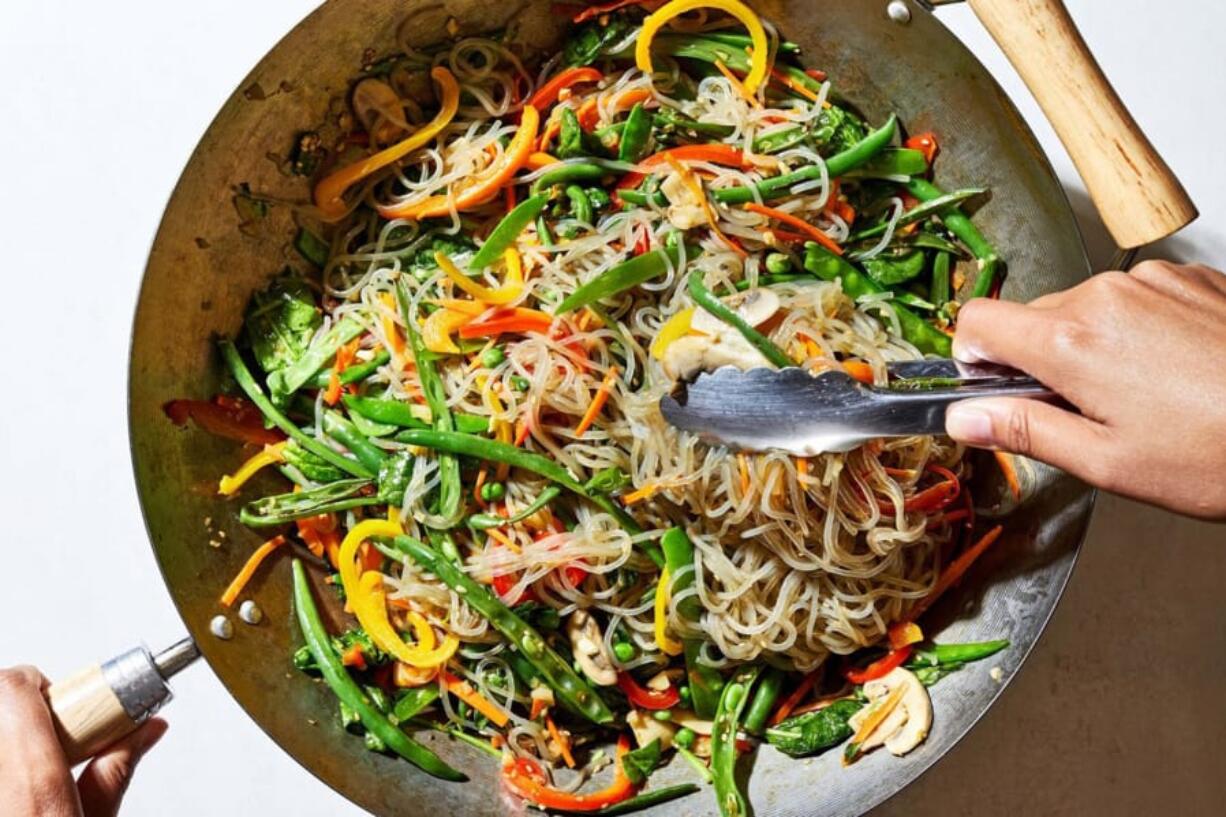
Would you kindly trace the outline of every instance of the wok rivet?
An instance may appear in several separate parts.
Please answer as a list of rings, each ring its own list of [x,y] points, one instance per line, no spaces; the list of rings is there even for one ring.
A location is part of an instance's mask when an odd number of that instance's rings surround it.
[[[239,611],[239,616],[241,620],[250,625],[257,625],[263,620],[263,612],[253,600],[246,600],[241,605]]]
[[[210,622],[209,628],[211,633],[216,637],[222,640],[228,640],[233,637],[234,631],[232,622],[225,615],[216,615]]]
[[[911,19],[911,11],[905,0],[890,0],[886,9],[888,17],[894,22],[905,25],[909,23]]]

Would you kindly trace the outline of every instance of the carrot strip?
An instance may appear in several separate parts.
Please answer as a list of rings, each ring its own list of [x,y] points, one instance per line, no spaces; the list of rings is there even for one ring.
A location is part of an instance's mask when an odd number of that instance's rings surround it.
[[[750,211],[781,222],[797,229],[823,246],[836,255],[843,255],[843,249],[829,236],[809,223],[795,216],[755,202],[745,204],[745,209]]]
[[[729,82],[735,91],[755,108],[761,108],[761,103],[756,97],[752,95],[738,77],[729,70],[722,60],[716,59],[713,64]]]
[[[740,484],[743,495],[750,493],[751,484],[747,456],[743,453],[738,453],[737,456],[740,475]]]
[[[501,708],[475,690],[468,682],[461,679],[444,670],[442,676],[447,690],[485,716],[498,727],[504,727],[509,719],[507,713]]]
[[[254,575],[264,559],[285,542],[284,536],[278,535],[267,541],[254,551],[221,596],[220,601],[222,605],[229,607],[233,604]]]
[[[873,385],[875,380],[873,369],[871,365],[862,361],[852,360],[847,360],[842,362],[843,369],[853,378],[868,385]]]
[[[813,687],[824,668],[820,668],[807,674],[798,685],[779,705],[770,719],[770,725],[776,725],[786,719]]]
[[[591,403],[576,428],[576,436],[581,437],[591,426],[607,401],[619,370],[616,365],[611,365],[597,390]]]
[[[1011,493],[1016,501],[1021,501],[1022,497],[1022,490],[1015,463],[1015,459],[1013,454],[1002,451],[995,451],[994,455],[1007,483]]]
[[[772,66],[769,73],[772,78],[789,89],[801,95],[814,102],[818,101],[818,95],[808,88],[796,82]]]
[[[558,744],[560,752],[565,763],[568,768],[575,768],[575,761],[568,741],[558,729],[550,716],[546,713],[545,718],[546,728],[551,738]]]
[[[997,525],[957,557],[942,573],[930,592],[916,604],[908,614],[906,621],[897,623],[895,627],[903,626],[907,622],[916,620],[940,598],[942,594],[959,581],[972,565],[999,537],[1003,530],[1003,525]]]

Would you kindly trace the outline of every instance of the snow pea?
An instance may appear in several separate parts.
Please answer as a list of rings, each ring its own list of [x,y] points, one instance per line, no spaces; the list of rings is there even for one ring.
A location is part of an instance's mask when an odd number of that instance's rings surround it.
[[[637,162],[644,157],[649,149],[652,125],[652,119],[640,101],[632,107],[622,131],[618,149],[618,159],[627,162]]]
[[[683,643],[688,682],[695,712],[700,718],[708,719],[714,716],[724,680],[718,671],[701,663],[700,657],[703,638],[684,638]],[[692,542],[682,528],[674,527],[665,532],[660,542],[667,568],[672,579],[671,594],[676,595],[692,586],[694,581],[694,558]],[[690,596],[677,603],[679,612],[686,620],[697,624],[701,616],[701,604],[696,596]]]
[[[940,213],[948,208],[968,199],[984,194],[986,190],[982,188],[968,188],[945,194],[929,200],[923,200],[910,210],[903,213],[896,222],[896,226],[901,226],[919,221]],[[853,243],[882,235],[886,230],[888,222],[882,222],[858,231],[848,236],[847,243]]]
[[[553,313],[558,316],[627,290],[665,274],[669,268],[680,264],[680,254],[676,248],[659,248],[634,257],[614,266],[582,286],[562,301]],[[687,250],[687,257],[692,257],[692,253]],[[697,248],[689,248],[695,252]]]
[[[749,812],[745,797],[738,787],[735,776],[735,766],[737,758],[736,737],[742,713],[749,698],[749,692],[762,669],[760,666],[742,667],[733,678],[723,688],[713,722],[711,740],[711,769],[717,804],[723,817],[746,817]]]
[[[248,503],[241,508],[239,516],[240,522],[246,526],[256,528],[280,525],[296,520],[323,514],[383,503],[382,499],[377,496],[363,493],[373,482],[367,479],[343,479],[322,486],[301,491],[267,496]]]
[[[996,249],[983,235],[964,212],[955,205],[948,208],[937,214],[946,227],[965,243],[978,260],[980,270],[973,288],[972,297],[984,297],[990,293],[1001,270],[1003,262]],[[923,202],[933,201],[946,195],[941,189],[924,179],[914,177],[906,186],[911,195]]]
[[[534,196],[554,185],[571,182],[596,181],[611,172],[595,162],[577,162],[552,166],[532,184],[531,191]]]
[[[564,192],[571,205],[571,213],[578,221],[588,224],[593,224],[593,208],[590,200],[584,189],[575,183],[565,186]]]
[[[548,201],[548,195],[534,195],[524,200],[502,219],[490,234],[486,241],[473,257],[468,268],[473,271],[480,271],[500,260],[507,249],[514,245],[517,238],[544,208]]]
[[[930,289],[930,300],[938,307],[942,306],[950,300],[951,290],[951,265],[952,255],[946,252],[938,252],[934,261]]]
[[[424,429],[432,426],[429,422],[414,415],[411,405],[404,401],[346,395],[341,398],[345,405],[351,412],[375,422],[407,428],[419,428]],[[457,431],[469,434],[480,434],[487,433],[489,429],[489,419],[478,415],[455,413],[453,418]]]

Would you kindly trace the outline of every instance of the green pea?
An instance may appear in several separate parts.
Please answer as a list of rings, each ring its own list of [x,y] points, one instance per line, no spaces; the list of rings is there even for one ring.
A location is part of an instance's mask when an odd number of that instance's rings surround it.
[[[636,651],[633,645],[629,641],[618,642],[613,644],[613,653],[617,660],[624,663],[633,659]]]
[[[687,708],[690,708],[692,701],[692,693],[689,685],[681,685],[678,691],[681,704]]]
[[[505,352],[499,347],[495,346],[486,350],[481,357],[481,365],[487,368],[493,368],[501,364],[505,359]]]
[[[490,482],[483,484],[480,493],[482,500],[486,502],[496,502],[501,500],[505,495],[505,486],[500,482]]]
[[[791,271],[792,267],[791,259],[786,254],[772,252],[767,255],[765,261],[765,265],[768,272],[772,274],[782,274]]]
[[[653,718],[659,721],[670,721],[672,718],[672,711],[667,709],[665,710],[657,710],[652,713]]]
[[[683,727],[674,735],[674,741],[678,746],[689,749],[694,743],[696,739],[696,733],[691,729],[687,727]]]
[[[521,392],[527,391],[530,385],[529,381],[525,378],[514,374],[510,379],[512,387],[515,390]]]

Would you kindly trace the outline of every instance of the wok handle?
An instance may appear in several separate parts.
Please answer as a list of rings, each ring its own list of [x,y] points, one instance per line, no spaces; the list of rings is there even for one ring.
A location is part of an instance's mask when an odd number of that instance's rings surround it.
[[[1101,70],[1061,0],[967,0],[976,15],[1001,48],[1040,105],[1075,164],[1100,215],[1118,246],[1128,250],[1171,235],[1195,219],[1198,211],[1179,181],[1145,136]]]

